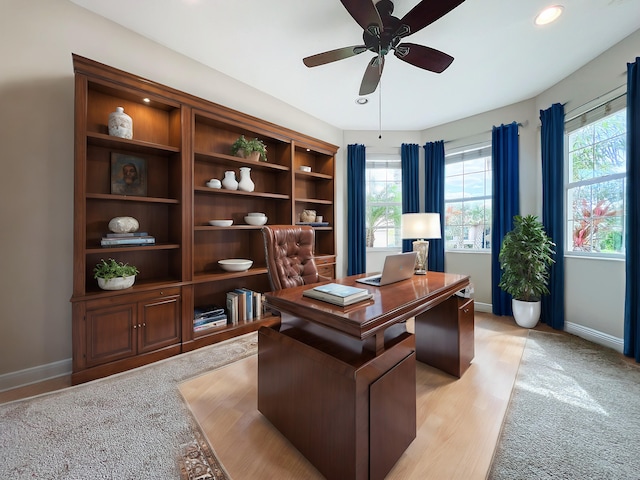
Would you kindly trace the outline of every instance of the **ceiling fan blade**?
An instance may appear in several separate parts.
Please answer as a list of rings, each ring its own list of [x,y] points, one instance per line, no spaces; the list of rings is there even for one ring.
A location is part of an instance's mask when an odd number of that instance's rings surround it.
[[[375,6],[372,0],[341,0],[342,4],[358,24],[365,30],[372,24],[378,25],[381,30],[383,25],[378,11]]]
[[[394,54],[397,58],[420,68],[437,73],[443,72],[453,62],[454,58],[445,53],[435,49],[421,45],[410,43],[402,43],[396,47]]]
[[[365,71],[360,88],[359,95],[367,95],[373,93],[376,89],[379,83],[383,68],[384,68],[384,56],[375,56],[368,65]]]
[[[405,37],[418,31],[434,22],[464,2],[464,0],[422,0],[399,21],[401,25],[394,36]]]
[[[366,45],[354,46],[346,47],[325,52],[310,56],[303,59],[303,63],[308,67],[313,67],[348,58],[361,53],[367,50]]]

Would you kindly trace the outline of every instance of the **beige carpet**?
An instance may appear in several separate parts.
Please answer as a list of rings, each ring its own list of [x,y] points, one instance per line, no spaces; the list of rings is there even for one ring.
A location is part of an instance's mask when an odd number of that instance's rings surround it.
[[[181,472],[187,474],[199,471],[201,479],[222,479],[226,477],[222,468],[214,462],[207,465],[204,470],[194,464],[187,464],[186,459],[193,459],[199,445],[206,454],[207,443],[197,443],[199,431],[177,388],[178,383],[226,364],[256,354],[256,333],[253,333],[113,376],[43,395],[0,405],[0,480],[15,480],[39,478],[53,480],[134,479],[181,479]]]

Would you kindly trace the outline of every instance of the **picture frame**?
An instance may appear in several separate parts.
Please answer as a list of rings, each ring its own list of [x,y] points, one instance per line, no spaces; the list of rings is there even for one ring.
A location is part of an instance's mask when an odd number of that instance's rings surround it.
[[[142,196],[147,196],[147,163],[146,159],[129,155],[113,152],[111,155],[110,177],[111,181],[111,194]]]

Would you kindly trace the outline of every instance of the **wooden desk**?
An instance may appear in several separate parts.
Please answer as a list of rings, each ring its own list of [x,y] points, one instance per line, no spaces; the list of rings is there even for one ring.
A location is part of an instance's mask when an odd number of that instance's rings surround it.
[[[374,295],[371,301],[343,308],[301,296],[309,285],[268,293],[266,297],[269,306],[281,312],[281,325],[262,328],[258,331],[258,409],[326,478],[339,480],[358,479],[383,479],[416,436],[415,376],[416,342],[414,335],[407,332],[404,321],[420,315],[443,302],[457,301],[453,294],[469,285],[469,276],[430,272],[425,276],[414,276],[408,280],[383,287],[356,286],[368,289]],[[358,275],[335,281],[353,286]],[[444,313],[448,315],[455,310],[445,308]],[[451,325],[457,325],[457,319],[451,319]]]

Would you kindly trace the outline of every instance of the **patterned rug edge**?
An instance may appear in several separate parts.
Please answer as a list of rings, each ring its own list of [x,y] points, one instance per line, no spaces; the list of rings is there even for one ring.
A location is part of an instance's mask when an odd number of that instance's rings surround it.
[[[189,408],[190,423],[193,431],[194,439],[187,443],[180,446],[180,455],[178,460],[180,473],[180,480],[231,480],[229,475],[217,458],[213,449],[209,444],[199,424]]]

